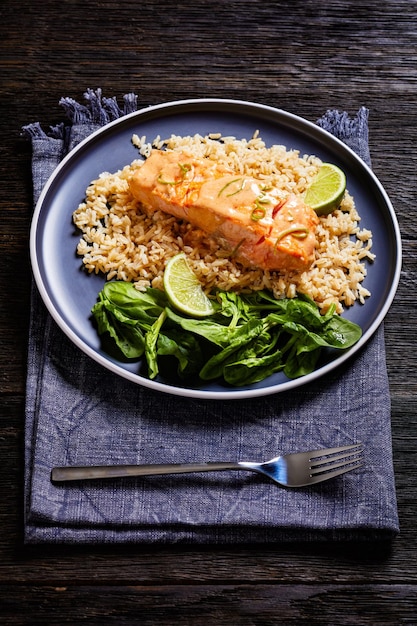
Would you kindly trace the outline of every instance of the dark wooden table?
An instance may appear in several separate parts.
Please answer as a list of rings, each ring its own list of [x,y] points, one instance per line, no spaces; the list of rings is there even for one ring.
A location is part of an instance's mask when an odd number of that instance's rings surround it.
[[[0,540],[0,624],[211,624],[219,625],[318,624],[417,624],[417,545],[415,529],[417,515],[416,366],[416,306],[417,214],[416,210],[417,80],[417,2],[410,0],[291,0],[166,1],[102,0],[3,0],[0,6],[1,54],[0,174],[1,178],[1,291]],[[370,141],[374,170],[387,191],[398,215],[405,247],[401,284],[385,323],[388,366],[392,395],[392,432],[401,533],[391,546],[322,544],[222,547],[24,547],[22,540],[23,511],[22,500],[25,373],[30,282],[28,239],[32,204],[29,142],[20,136],[21,125],[38,120],[46,127],[64,119],[58,101],[62,95],[80,99],[86,88],[101,87],[107,96],[136,92],[142,105],[194,97],[217,97],[242,99],[280,107],[314,122],[328,108],[346,109],[352,116],[362,104],[370,109]]]

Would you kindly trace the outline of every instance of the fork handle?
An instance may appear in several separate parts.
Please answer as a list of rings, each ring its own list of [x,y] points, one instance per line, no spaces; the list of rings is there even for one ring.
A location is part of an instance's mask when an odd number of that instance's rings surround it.
[[[51,482],[60,482],[106,478],[130,477],[156,475],[177,474],[199,472],[207,472],[229,470],[250,469],[244,467],[238,462],[208,462],[204,463],[174,464],[120,465],[94,466],[76,466],[56,467],[51,470]]]

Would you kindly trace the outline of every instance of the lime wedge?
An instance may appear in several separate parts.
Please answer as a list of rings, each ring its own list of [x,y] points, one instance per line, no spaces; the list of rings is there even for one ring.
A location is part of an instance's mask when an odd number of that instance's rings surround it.
[[[165,291],[170,302],[176,309],[192,317],[204,317],[214,313],[214,309],[210,300],[204,292],[198,279],[190,268],[185,253],[180,253],[171,258],[168,262],[165,269],[163,282]]]
[[[346,189],[346,177],[343,171],[333,164],[329,163],[323,163],[316,176],[307,190],[304,197],[304,202],[308,205],[319,215],[325,215],[329,214],[340,206],[342,200]]]

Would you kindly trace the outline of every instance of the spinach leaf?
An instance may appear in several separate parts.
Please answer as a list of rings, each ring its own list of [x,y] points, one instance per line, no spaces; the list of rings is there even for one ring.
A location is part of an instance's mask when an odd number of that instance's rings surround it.
[[[169,303],[165,293],[158,289],[150,288],[143,292],[139,291],[130,283],[119,281],[113,281],[105,284],[100,296],[111,305],[115,307],[129,318],[142,321],[147,321],[152,324],[155,319]]]
[[[300,340],[296,340],[293,345],[288,357],[285,361],[284,372],[288,378],[293,379],[306,375],[314,371],[321,352],[320,349],[317,349],[308,351],[300,349]]]
[[[193,376],[198,374],[204,362],[204,354],[198,339],[192,334],[175,328],[175,331],[166,331],[159,334],[157,346],[157,352],[160,357],[171,356],[176,358],[178,362],[177,373],[182,377]]]
[[[224,366],[235,360],[236,355],[243,346],[245,346],[255,338],[263,331],[264,325],[262,320],[252,319],[247,322],[236,330],[226,347],[210,358],[200,371],[200,377],[204,380],[214,379],[222,376]]]
[[[97,323],[98,331],[100,335],[108,334],[125,357],[129,359],[135,359],[139,358],[143,355],[145,348],[145,337],[140,327],[136,325],[132,325],[128,323],[121,322],[116,315],[106,307],[105,303],[100,301],[93,307],[93,314]]]
[[[164,309],[145,335],[145,355],[148,366],[149,374],[151,379],[155,378],[159,371],[157,356],[157,343],[161,328],[166,318],[166,312]]]
[[[331,317],[324,323],[323,328],[324,335],[329,345],[336,348],[346,349],[354,345],[361,338],[362,332],[360,327],[346,319],[336,315]]]
[[[227,292],[219,291],[216,295],[216,299],[220,306],[218,310],[220,314],[229,320],[227,325],[231,328],[235,328],[239,323],[245,322],[256,316],[254,311],[252,310],[248,302],[237,294],[233,292]]]
[[[229,344],[237,329],[232,328],[220,323],[213,317],[198,319],[194,319],[185,317],[176,313],[171,309],[167,307],[167,317],[173,322],[183,329],[187,331],[191,332],[204,338],[210,342],[221,347],[225,347]]]
[[[233,385],[238,386],[247,385],[261,381],[270,375],[283,369],[284,365],[281,359],[281,352],[278,350],[270,354],[262,357],[250,357],[236,362],[225,364],[223,371],[223,375],[226,382]]]

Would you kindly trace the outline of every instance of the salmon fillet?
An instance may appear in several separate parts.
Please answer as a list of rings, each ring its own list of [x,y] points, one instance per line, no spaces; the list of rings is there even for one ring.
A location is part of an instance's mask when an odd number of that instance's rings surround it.
[[[315,231],[319,220],[315,212],[298,197],[292,194],[282,200],[277,189],[266,188],[263,182],[249,176],[236,174],[221,168],[207,159],[194,157],[184,152],[153,150],[145,162],[135,173],[129,183],[132,195],[141,202],[148,213],[160,210],[196,226],[212,237],[238,261],[247,266],[252,266],[267,270],[304,270],[313,262],[316,242]]]

